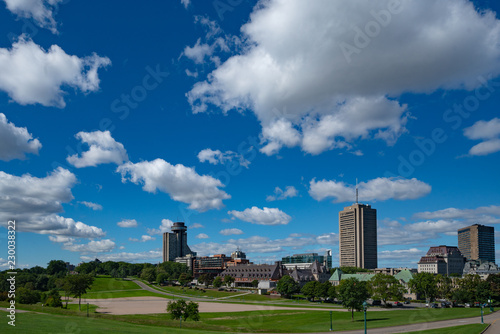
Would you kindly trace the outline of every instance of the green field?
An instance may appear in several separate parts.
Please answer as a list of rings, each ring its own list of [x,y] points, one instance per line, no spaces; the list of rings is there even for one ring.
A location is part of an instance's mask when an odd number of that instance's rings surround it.
[[[194,330],[214,332],[271,332],[282,333],[305,332],[325,332],[330,330],[330,311],[284,310],[276,311],[258,311],[231,313],[203,313],[199,322],[188,321],[183,324],[183,328]],[[77,305],[72,305],[69,310],[49,308],[41,308],[41,305],[18,305],[18,309],[22,308],[40,312],[49,312],[54,314],[45,314],[46,318],[35,313],[17,313],[18,324],[24,323],[27,329],[34,324],[32,328],[46,330],[57,320],[57,316],[67,316],[65,322],[81,324],[85,330],[93,331],[92,325],[104,321],[116,321],[115,331],[127,333],[135,333],[130,325],[143,325],[154,326],[145,332],[155,333],[155,327],[174,329],[178,327],[178,321],[171,320],[168,314],[134,315],[112,315],[92,313],[95,307],[91,304],[89,321],[86,317],[86,304],[80,313],[77,309]],[[441,309],[399,310],[368,312],[367,316],[368,328],[393,326],[475,316],[479,316],[477,309],[456,309]],[[351,323],[350,312],[333,312],[333,331],[362,329],[364,325],[362,312],[355,312],[355,321]],[[456,333],[477,333],[471,328],[461,327],[460,332],[452,331]],[[111,323],[95,326],[99,329],[111,327]],[[5,322],[0,325],[1,329],[8,326]],[[452,333],[451,331],[444,330],[437,333]],[[0,306],[6,306],[5,302],[1,302]],[[124,323],[126,328],[120,329]],[[45,332],[41,330],[33,333]]]
[[[0,333],[24,333],[33,334],[41,333],[45,334],[50,333],[107,333],[111,332],[116,333],[141,333],[162,334],[166,333],[165,327],[140,325],[113,320],[81,317],[77,316],[65,316],[49,314],[23,313],[16,314],[16,326],[13,327],[7,324],[6,317],[2,316],[2,320],[0,323]],[[206,331],[174,328],[169,328],[168,333],[176,334],[183,333],[196,334],[207,333]],[[0,311],[0,315],[5,314]]]
[[[158,294],[141,289],[137,284],[131,281],[106,277],[96,277],[90,290],[86,294],[82,295],[82,303],[85,298],[92,299],[103,299],[114,298],[131,297],[154,296],[168,298],[168,296]]]
[[[470,324],[466,325],[459,326],[449,327],[441,329],[436,329],[414,332],[408,332],[408,334],[479,334],[489,325],[485,324]]]

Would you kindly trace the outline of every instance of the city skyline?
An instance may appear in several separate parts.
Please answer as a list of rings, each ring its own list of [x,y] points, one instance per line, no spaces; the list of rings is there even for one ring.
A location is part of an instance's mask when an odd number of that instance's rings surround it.
[[[255,4],[249,1],[153,1],[147,5],[118,2],[36,1],[39,9],[17,6],[11,1],[0,1],[0,139],[0,248],[6,248],[7,222],[16,218],[17,266],[45,266],[54,258],[76,263],[93,259],[153,263],[162,262],[162,236],[177,221],[186,223],[190,250],[201,256],[231,253],[239,247],[255,263],[270,263],[292,254],[332,252],[333,266],[338,266],[339,234],[338,213],[356,201],[355,188],[359,187],[359,201],[377,209],[378,267],[414,266],[432,245],[457,246],[457,229],[475,224],[495,226],[500,222],[500,179],[496,170],[500,159],[500,4],[493,1],[443,1],[425,5],[418,1],[283,2],[276,0]],[[0,270],[6,269],[7,253],[0,253]],[[495,234],[497,260],[500,254],[498,230]]]

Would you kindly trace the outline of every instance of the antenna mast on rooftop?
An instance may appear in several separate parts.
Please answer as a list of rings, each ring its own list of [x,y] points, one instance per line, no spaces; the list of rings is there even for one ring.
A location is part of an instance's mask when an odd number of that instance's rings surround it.
[[[358,204],[358,180],[356,177],[356,194],[355,192],[356,200],[356,204]]]

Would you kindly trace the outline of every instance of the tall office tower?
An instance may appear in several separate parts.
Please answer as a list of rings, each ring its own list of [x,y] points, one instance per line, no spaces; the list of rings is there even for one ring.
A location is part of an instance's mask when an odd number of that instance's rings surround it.
[[[191,251],[187,243],[187,228],[184,223],[180,222],[175,222],[171,228],[171,233],[167,232],[163,234],[163,262],[170,261],[174,261],[178,257],[183,257],[189,254],[196,255],[196,253]]]
[[[350,266],[371,269],[377,268],[377,224],[376,209],[372,209],[370,205],[356,203],[339,212],[339,248],[340,266]]]
[[[495,262],[495,250],[494,231],[494,227],[491,227],[478,224],[474,224],[474,225],[459,229],[458,232],[458,247],[463,255],[468,260],[474,260]]]

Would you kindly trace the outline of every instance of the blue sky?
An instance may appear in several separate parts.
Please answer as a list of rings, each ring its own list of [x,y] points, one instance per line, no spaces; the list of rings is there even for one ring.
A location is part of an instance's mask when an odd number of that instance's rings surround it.
[[[161,260],[161,236],[175,220],[187,222],[189,246],[201,255],[228,254],[239,247],[255,262],[270,262],[295,253],[333,251],[334,265],[338,263],[338,212],[354,201],[354,186],[358,178],[360,201],[378,209],[379,266],[414,266],[431,245],[457,245],[456,229],[475,223],[493,226],[500,222],[498,161],[500,157],[500,24],[497,4],[492,1],[445,1],[435,2],[399,1],[302,2],[298,1],[152,1],[145,5],[119,1],[3,0],[0,11],[0,221],[2,227],[0,265],[6,267],[6,222],[16,218],[18,266],[44,265],[53,258],[76,263],[93,259],[154,263]]]

